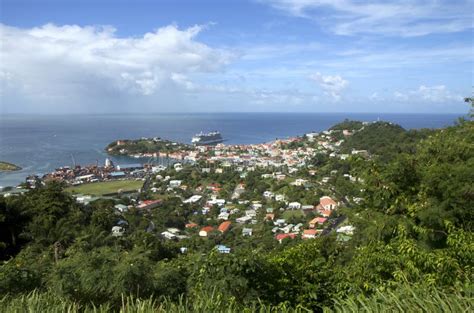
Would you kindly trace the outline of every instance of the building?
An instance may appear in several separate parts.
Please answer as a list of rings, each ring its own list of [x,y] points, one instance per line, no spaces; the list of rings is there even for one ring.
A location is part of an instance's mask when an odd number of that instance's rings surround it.
[[[222,233],[224,233],[229,230],[230,226],[231,226],[231,222],[229,221],[225,221],[223,222],[218,226],[218,230]]]
[[[242,231],[242,236],[252,236],[253,232],[253,229],[251,228],[243,228]]]
[[[337,204],[331,197],[327,196],[324,196],[320,198],[320,206],[325,210],[332,210],[336,209],[338,205]]]
[[[323,217],[317,217],[313,219],[309,222],[309,227],[311,228],[315,228],[317,225],[321,225],[324,224],[327,220],[327,218]]]
[[[215,249],[217,249],[219,253],[223,253],[226,254],[230,253],[231,249],[228,247],[224,245],[219,245],[215,247],[217,248]]]
[[[203,227],[199,232],[199,236],[203,237],[207,237],[209,234],[209,233],[213,231],[215,229],[211,226],[205,226],[207,227]]]

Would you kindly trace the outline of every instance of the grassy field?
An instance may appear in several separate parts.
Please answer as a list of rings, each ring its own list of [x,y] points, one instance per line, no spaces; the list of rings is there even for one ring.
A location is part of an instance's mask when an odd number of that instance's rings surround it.
[[[90,183],[84,184],[67,188],[67,192],[68,191],[75,194],[94,195],[102,195],[106,194],[115,193],[121,190],[122,192],[131,191],[137,190],[143,186],[143,181],[129,180],[116,180],[118,181],[113,181]]]

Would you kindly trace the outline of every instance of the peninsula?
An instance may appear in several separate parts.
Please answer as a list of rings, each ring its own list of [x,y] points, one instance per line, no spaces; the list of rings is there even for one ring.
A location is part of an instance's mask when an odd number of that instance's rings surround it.
[[[0,172],[6,171],[5,172],[13,171],[17,171],[22,169],[22,168],[14,164],[2,161],[0,161]]]

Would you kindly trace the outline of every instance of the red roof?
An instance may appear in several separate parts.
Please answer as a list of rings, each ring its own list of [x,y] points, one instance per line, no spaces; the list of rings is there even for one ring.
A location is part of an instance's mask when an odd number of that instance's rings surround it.
[[[286,238],[289,238],[294,239],[296,236],[296,234],[290,233],[288,234],[277,234],[275,237],[276,240],[280,241]]]
[[[222,233],[226,232],[229,228],[231,224],[231,222],[229,221],[225,221],[223,222],[219,225],[218,230],[222,232]]]
[[[326,222],[327,218],[323,217],[317,217],[315,218],[308,223],[312,224],[322,224]]]
[[[303,234],[306,235],[315,235],[317,234],[317,230],[313,229],[307,229],[303,231]]]

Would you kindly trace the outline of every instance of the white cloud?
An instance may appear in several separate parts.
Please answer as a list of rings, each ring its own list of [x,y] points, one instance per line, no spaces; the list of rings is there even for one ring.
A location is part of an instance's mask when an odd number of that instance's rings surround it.
[[[426,1],[419,0],[397,1],[384,1],[377,2],[365,0],[361,1],[349,0],[261,0],[268,3],[274,7],[287,12],[292,15],[316,20],[336,34],[349,35],[360,33],[405,36],[403,37],[420,36],[435,33],[451,33],[466,30],[472,28],[472,0],[454,1],[447,0],[443,1],[430,0]],[[326,18],[315,18],[322,15]]]
[[[341,97],[341,92],[348,86],[348,81],[344,79],[340,75],[331,76],[329,75],[325,76],[318,72],[310,76],[311,79],[317,82],[327,95],[331,96],[333,100],[338,101]]]
[[[203,30],[203,26],[195,26],[185,29],[180,29],[174,25],[163,27],[139,37],[118,37],[113,27],[68,25],[60,26],[49,24],[29,29],[18,28],[0,24],[0,42],[2,43],[0,51],[0,76],[2,93],[20,94],[27,98],[37,100],[70,98],[75,96],[80,97],[88,93],[102,93],[146,96],[158,94],[166,87],[173,85],[177,88],[184,86],[189,89],[190,85],[185,76],[197,73],[207,73],[219,71],[232,60],[233,55],[227,51],[216,49],[197,41],[196,36]]]
[[[401,101],[419,101],[436,103],[455,102],[462,102],[463,96],[452,93],[445,85],[441,85],[429,86],[421,85],[417,89],[413,90],[409,90],[405,92],[395,91],[394,96],[395,99]]]

